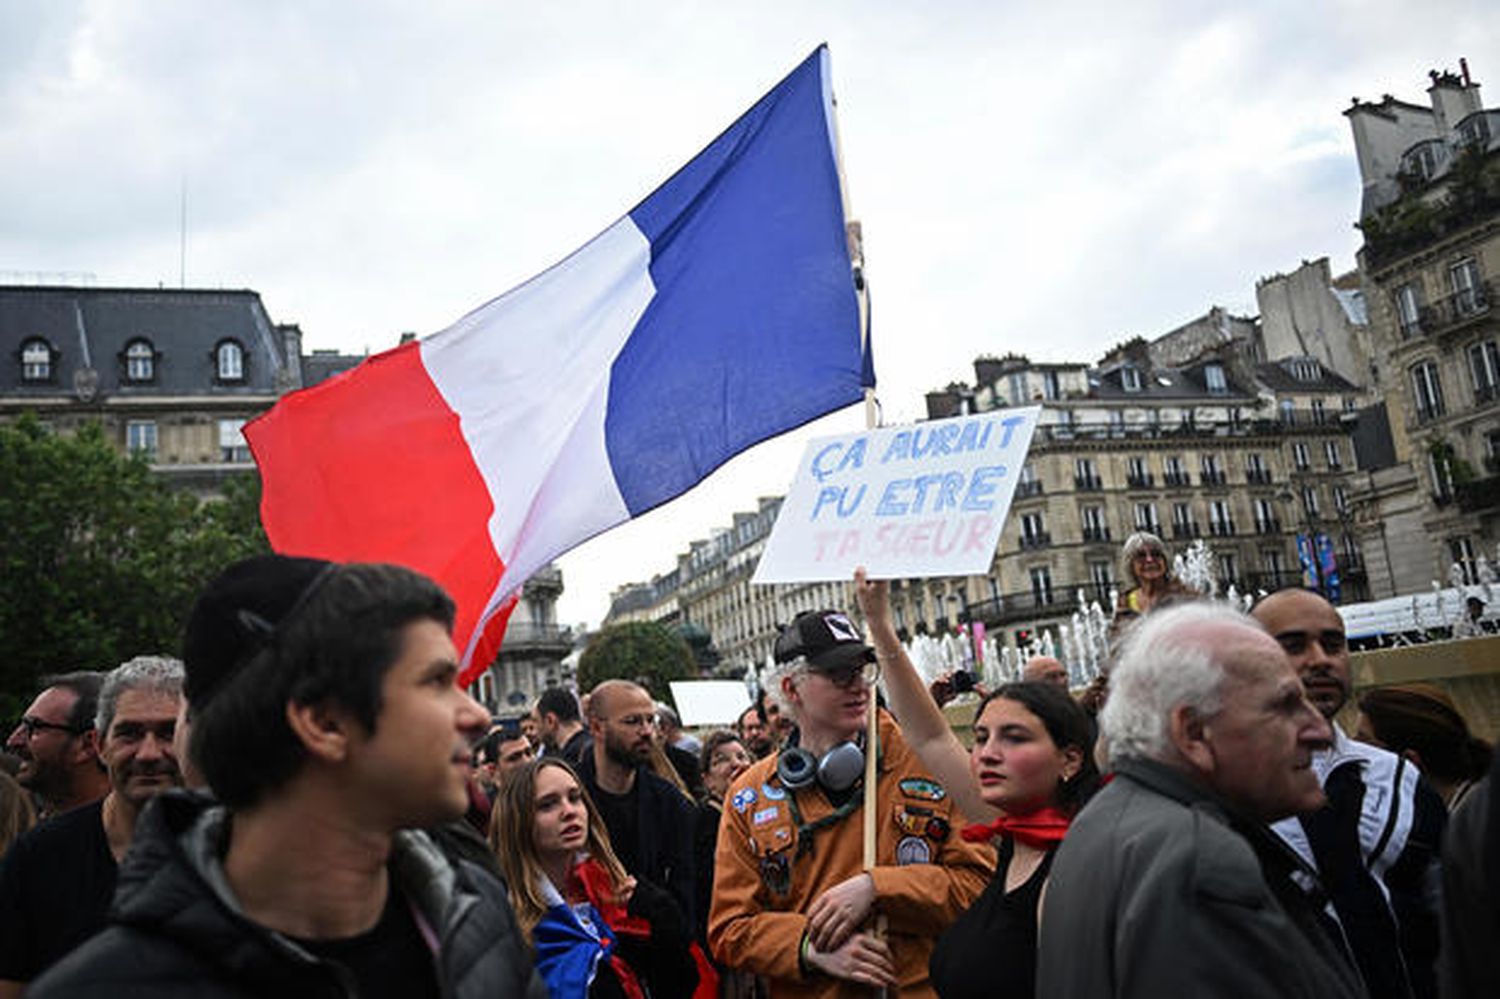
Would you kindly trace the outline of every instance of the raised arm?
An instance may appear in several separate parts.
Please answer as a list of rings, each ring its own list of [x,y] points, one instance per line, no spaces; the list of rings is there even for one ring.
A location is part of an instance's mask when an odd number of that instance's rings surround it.
[[[989,822],[1000,814],[982,800],[980,789],[969,768],[968,754],[952,730],[899,641],[891,619],[888,581],[867,579],[864,567],[855,569],[854,584],[857,601],[864,616],[870,640],[879,659],[890,709],[900,726],[904,737],[918,757],[948,789],[960,811],[972,822]]]

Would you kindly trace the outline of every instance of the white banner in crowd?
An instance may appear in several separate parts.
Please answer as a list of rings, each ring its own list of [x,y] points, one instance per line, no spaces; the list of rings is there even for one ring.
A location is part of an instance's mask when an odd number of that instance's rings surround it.
[[[977,574],[988,572],[1041,409],[1025,407],[818,439],[809,444],[752,579],[759,583],[847,580],[858,565],[864,565],[873,579]]]
[[[670,681],[669,686],[676,709],[683,726],[687,728],[711,725],[732,726],[751,703],[746,685],[743,681],[729,680],[700,680],[696,681]]]

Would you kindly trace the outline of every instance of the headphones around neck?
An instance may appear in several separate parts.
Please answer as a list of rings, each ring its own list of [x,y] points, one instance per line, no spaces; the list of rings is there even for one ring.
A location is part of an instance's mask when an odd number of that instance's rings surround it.
[[[845,741],[831,748],[820,758],[808,750],[797,745],[790,745],[782,749],[778,755],[776,767],[777,776],[785,788],[796,791],[816,783],[825,789],[836,793],[848,790],[862,777],[865,766],[865,753],[858,741]]]

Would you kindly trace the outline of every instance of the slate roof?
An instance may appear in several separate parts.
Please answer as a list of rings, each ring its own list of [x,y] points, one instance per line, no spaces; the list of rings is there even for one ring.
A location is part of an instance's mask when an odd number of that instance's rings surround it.
[[[1178,400],[1182,399],[1229,400],[1254,398],[1255,392],[1237,383],[1229,366],[1225,365],[1226,390],[1222,392],[1209,392],[1200,364],[1185,368],[1149,368],[1134,366],[1140,377],[1140,390],[1128,391],[1123,387],[1122,370],[1130,365],[1118,364],[1089,371],[1090,398],[1118,401],[1143,400]]]
[[[259,396],[277,393],[277,372],[287,366],[283,339],[268,317],[258,293],[246,290],[221,291],[19,286],[0,286],[0,394],[21,398],[73,392],[75,373],[90,367],[98,373],[97,398],[140,396]],[[22,380],[21,346],[35,338],[42,338],[52,347],[53,369],[50,380],[39,383]],[[154,378],[136,384],[125,380],[124,350],[138,337],[147,340],[155,351]],[[243,379],[219,382],[214,348],[225,339],[234,339],[243,349]]]
[[[1288,393],[1329,392],[1348,393],[1356,391],[1355,386],[1325,366],[1319,364],[1321,378],[1312,382],[1296,378],[1288,368],[1292,360],[1257,364],[1254,373],[1266,386],[1274,391]]]
[[[302,359],[303,387],[312,387],[339,373],[351,369],[364,361],[368,355],[357,355],[341,354],[335,351],[315,350],[310,354],[304,355]]]

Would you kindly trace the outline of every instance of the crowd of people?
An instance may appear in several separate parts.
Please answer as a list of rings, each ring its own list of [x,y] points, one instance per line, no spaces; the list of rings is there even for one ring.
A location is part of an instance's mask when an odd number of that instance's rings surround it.
[[[977,692],[967,746],[943,707],[961,684],[925,681],[906,655],[892,618],[887,584],[855,573],[856,608],[802,613],[781,629],[760,697],[728,728],[694,732],[638,683],[611,679],[582,694],[549,688],[522,718],[496,720],[459,687],[451,600],[427,578],[399,567],[263,556],[227,568],[196,600],[178,659],[145,654],[108,671],[49,675],[5,744],[14,772],[0,772],[0,997],[158,994],[587,997],[1142,996],[1492,997],[1500,994],[1500,806],[1490,793],[1495,757],[1441,687],[1416,682],[1366,690],[1355,704],[1342,618],[1318,593],[1292,589],[1265,596],[1249,614],[1194,597],[1172,579],[1161,540],[1140,534],[1124,546],[1133,589],[1121,600],[1107,678],[1075,694],[1059,661],[1028,661],[1020,681]],[[1351,737],[1336,718],[1358,706]]]

